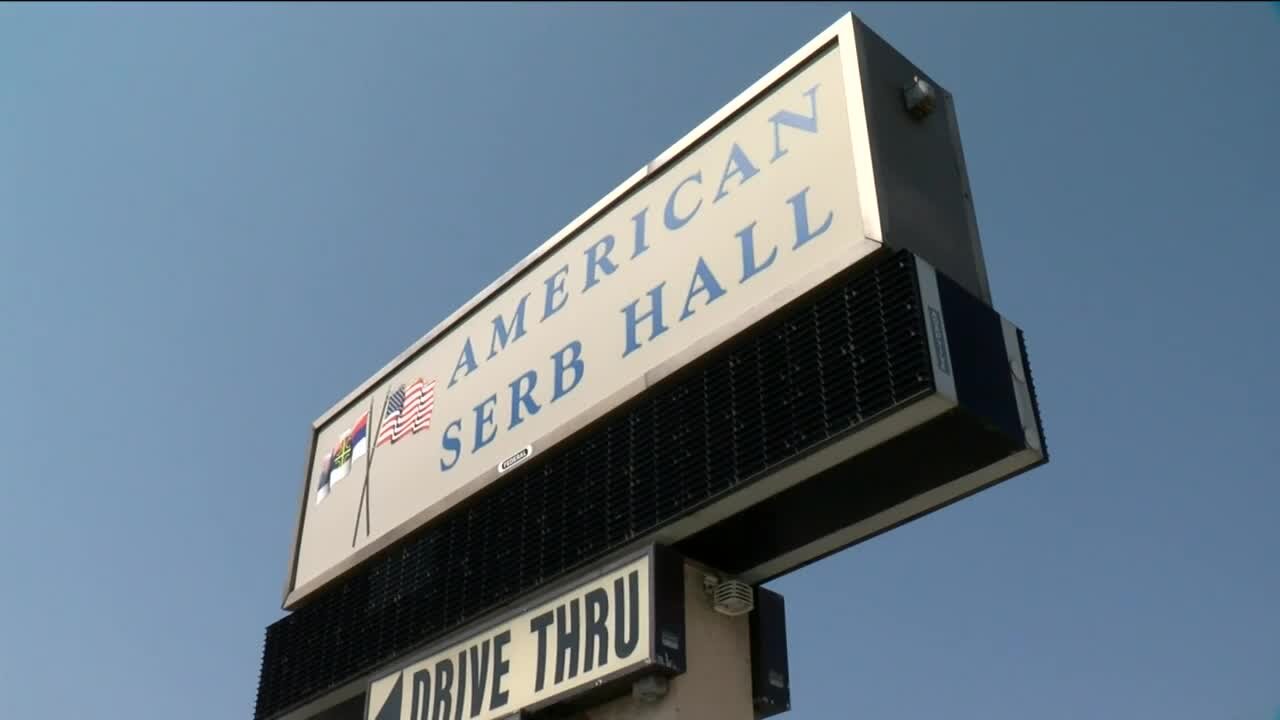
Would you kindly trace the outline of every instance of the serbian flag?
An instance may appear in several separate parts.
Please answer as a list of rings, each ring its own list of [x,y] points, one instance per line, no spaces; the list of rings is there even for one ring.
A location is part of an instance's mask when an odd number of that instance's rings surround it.
[[[350,433],[352,449],[352,460],[357,459],[367,454],[369,447],[368,429],[369,417],[367,410],[357,421]]]
[[[369,445],[368,436],[368,427],[369,413],[365,412],[357,421],[354,426],[343,435],[331,453],[330,457],[329,484],[334,485],[348,475],[355,460],[367,454]]]
[[[322,464],[320,466],[320,473],[317,484],[317,504],[322,501],[328,496],[330,489],[330,477],[332,466],[332,453],[327,453]]]

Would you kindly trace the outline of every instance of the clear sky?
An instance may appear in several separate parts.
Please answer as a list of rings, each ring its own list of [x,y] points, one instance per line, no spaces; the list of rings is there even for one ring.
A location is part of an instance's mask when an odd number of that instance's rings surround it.
[[[795,718],[1122,718],[1272,720],[1280,709],[1280,494],[1276,317],[1280,168],[1280,15],[1272,5],[851,5],[812,3],[741,5],[23,5],[0,5],[0,430],[5,450],[0,539],[0,717],[221,720],[252,716],[264,627],[277,619],[310,421],[597,199],[849,9],[955,93],[996,306],[1027,331],[1053,460],[1048,466],[772,584],[787,597]]]

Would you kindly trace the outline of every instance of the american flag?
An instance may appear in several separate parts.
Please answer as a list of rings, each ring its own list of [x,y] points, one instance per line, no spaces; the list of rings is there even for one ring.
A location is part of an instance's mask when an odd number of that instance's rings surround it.
[[[434,393],[435,381],[425,382],[419,379],[407,386],[401,385],[390,395],[379,431],[375,446],[396,442],[406,435],[428,429],[430,425],[434,401]]]

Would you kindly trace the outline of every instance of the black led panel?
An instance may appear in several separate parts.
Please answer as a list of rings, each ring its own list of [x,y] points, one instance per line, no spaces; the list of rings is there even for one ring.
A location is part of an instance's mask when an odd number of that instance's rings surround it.
[[[746,489],[764,487],[798,459],[854,437],[939,396],[927,317],[922,301],[921,264],[911,253],[882,251],[782,310],[579,433],[524,463],[502,480],[370,560],[267,629],[255,718],[268,720],[340,686],[560,577],[670,528],[696,510],[719,509]],[[959,406],[927,416],[909,435],[891,438],[797,485],[771,490],[764,501],[668,540],[683,554],[731,572],[769,574],[770,560],[787,553],[808,560],[852,543],[841,531],[862,518],[900,523],[889,511],[946,482],[999,461],[1026,446],[1016,406],[1009,420],[1008,359],[991,358],[990,343],[961,342],[999,332],[999,316],[938,274],[937,299],[946,309]],[[977,414],[960,407],[976,402]]]

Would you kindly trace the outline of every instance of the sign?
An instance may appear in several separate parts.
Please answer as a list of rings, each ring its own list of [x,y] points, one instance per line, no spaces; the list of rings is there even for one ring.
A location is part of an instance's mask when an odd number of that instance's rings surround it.
[[[642,543],[660,543],[750,584],[765,582],[973,495],[1048,460],[1023,333],[992,308],[951,95],[860,22],[848,14],[576,219],[316,421],[303,484],[284,606],[294,613],[268,628],[256,716],[265,720],[303,718],[367,681],[377,662],[435,644],[461,668],[462,639],[445,637],[498,603],[516,603],[544,584]],[[378,686],[377,712],[402,713],[414,686],[404,672]],[[447,602],[453,609],[405,629],[401,603]],[[904,87],[936,89],[925,112],[911,113]],[[475,666],[500,675],[492,636]],[[458,542],[476,544],[477,553],[437,552]],[[366,560],[404,538],[397,550]],[[316,700],[317,688],[342,688]],[[417,715],[433,712],[420,697]]]
[[[656,547],[652,552],[591,578],[516,616],[483,629],[379,675],[368,686],[366,720],[490,720],[566,699],[587,689],[625,680],[645,670],[672,675],[684,671],[683,563],[677,557]]]
[[[286,608],[382,548],[480,490],[536,451],[540,453],[881,246],[870,154],[853,43],[834,43],[828,36],[802,50],[804,61],[783,75],[770,76],[622,186],[316,423],[286,599]]]

